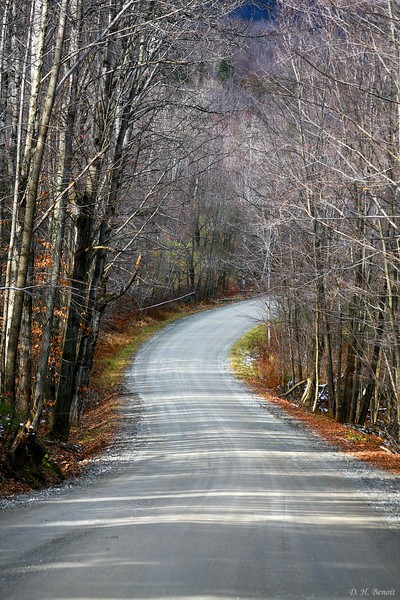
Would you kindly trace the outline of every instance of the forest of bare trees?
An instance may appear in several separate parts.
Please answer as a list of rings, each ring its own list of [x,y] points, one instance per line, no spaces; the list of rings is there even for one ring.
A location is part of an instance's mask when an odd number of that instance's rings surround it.
[[[214,254],[217,244],[229,252],[233,243],[229,228],[222,226],[225,213],[214,187],[216,165],[225,159],[219,138],[224,116],[223,86],[218,76],[218,64],[235,45],[233,22],[224,21],[219,2],[160,2],[136,0],[64,0],[60,3],[49,0],[6,0],[0,9],[1,171],[0,257],[1,265],[1,396],[3,429],[23,424],[14,442],[15,448],[29,431],[36,431],[47,402],[53,403],[51,433],[62,440],[68,437],[72,416],[82,411],[82,391],[87,387],[101,318],[106,308],[133,288],[138,306],[176,294],[211,295],[228,282],[230,268]],[[224,10],[230,14],[236,3],[228,1]]]
[[[1,431],[18,431],[14,448],[28,430],[37,431],[45,407],[54,436],[66,441],[72,420],[82,412],[102,316],[126,294],[137,308],[177,297],[210,298],[245,286],[269,294],[277,308],[272,331],[281,366],[280,374],[282,394],[294,387],[302,402],[316,412],[324,401],[332,417],[341,422],[378,425],[396,441],[400,434],[400,336],[399,309],[400,7],[397,1],[280,0],[269,18],[245,22],[231,15],[234,8],[244,2],[112,0],[28,0],[5,0],[0,9],[0,186]]]
[[[294,387],[302,402],[317,411],[323,403],[335,419],[342,422],[379,427],[394,440],[399,440],[400,407],[399,252],[400,64],[399,60],[400,6],[395,0],[347,2],[280,1],[278,17],[263,38],[255,43],[253,71],[241,82],[251,107],[246,117],[253,135],[242,134],[248,145],[247,194],[252,190],[251,204],[258,219],[259,249],[263,244],[270,254],[269,268],[270,294],[275,298],[278,312],[274,332],[281,357],[281,379],[284,392]]]

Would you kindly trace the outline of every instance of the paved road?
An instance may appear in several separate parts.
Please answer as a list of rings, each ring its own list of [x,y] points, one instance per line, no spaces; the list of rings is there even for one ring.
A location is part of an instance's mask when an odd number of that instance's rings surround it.
[[[400,597],[400,537],[379,512],[370,507],[350,476],[344,478],[334,453],[266,409],[229,375],[227,360],[229,345],[251,324],[261,308],[255,301],[192,316],[160,333],[143,348],[128,375],[128,385],[139,389],[143,403],[141,443],[134,461],[126,461],[116,473],[101,478],[91,486],[74,488],[27,506],[3,511],[0,517],[1,598],[14,600],[77,599],[174,599],[201,600],[294,598],[304,600],[378,596],[376,592],[386,592],[385,597]]]

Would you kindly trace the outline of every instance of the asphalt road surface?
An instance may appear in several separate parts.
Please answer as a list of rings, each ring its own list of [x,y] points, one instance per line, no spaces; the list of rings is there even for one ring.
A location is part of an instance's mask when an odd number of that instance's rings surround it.
[[[116,471],[95,480],[91,485],[76,486],[21,506],[3,510],[0,516],[0,598],[9,600],[82,599],[267,599],[292,598],[308,600],[360,597],[400,597],[400,535],[393,525],[358,492],[357,475],[344,474],[336,453],[266,408],[229,374],[228,351],[231,343],[253,324],[263,307],[259,302],[252,301],[203,313],[186,319],[164,330],[143,347],[127,376],[127,386],[139,390],[142,406],[139,441],[135,451]]]

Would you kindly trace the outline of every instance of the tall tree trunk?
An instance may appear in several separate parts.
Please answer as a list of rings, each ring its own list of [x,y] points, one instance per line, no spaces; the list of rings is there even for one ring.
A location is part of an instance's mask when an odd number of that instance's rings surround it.
[[[358,424],[364,425],[366,419],[370,408],[373,395],[375,388],[378,368],[380,357],[381,345],[384,329],[384,315],[386,300],[386,293],[380,300],[379,304],[377,325],[376,328],[376,335],[369,372],[369,378],[366,387],[362,396],[360,410],[357,419]]]
[[[59,175],[57,190],[59,197],[54,210],[54,218],[55,232],[53,250],[53,263],[47,288],[45,314],[35,389],[33,407],[30,417],[32,427],[36,430],[39,424],[40,417],[44,406],[44,400],[48,381],[48,369],[53,328],[53,315],[56,304],[59,277],[60,273],[65,226],[67,196],[65,192],[69,184],[73,158],[73,146],[72,141],[75,124],[75,104],[77,92],[77,70],[71,76],[63,101],[67,117],[65,130],[60,135],[58,157],[59,165],[58,169]],[[73,56],[78,50],[81,10],[81,0],[71,0],[71,13],[75,26],[70,33],[70,52]]]
[[[37,140],[31,162],[31,168],[27,183],[25,197],[25,209],[16,279],[16,289],[10,328],[5,369],[5,394],[15,404],[15,394],[16,368],[18,352],[18,343],[28,269],[35,211],[43,158],[48,134],[48,130],[54,104],[56,87],[61,64],[68,0],[63,0],[60,9],[59,21],[55,44],[55,50],[46,97],[44,103]]]
[[[70,417],[71,409],[76,390],[76,380],[78,367],[77,362],[79,343],[81,332],[81,327],[84,323],[84,315],[86,304],[87,289],[90,260],[88,249],[91,245],[92,227],[92,215],[86,214],[90,211],[91,202],[85,194],[79,201],[80,213],[76,223],[76,249],[72,279],[73,285],[64,342],[60,374],[52,430],[52,434],[62,440],[68,439],[70,428]]]
[[[19,356],[19,392],[16,401],[16,416],[19,422],[24,421],[27,417],[31,407],[32,397],[32,377],[33,373],[32,364],[32,298],[31,294],[26,294],[24,301],[23,314],[22,312],[21,334]]]
[[[24,108],[26,98],[27,78],[30,51],[32,55],[32,65],[35,61],[38,67],[42,67],[38,56],[43,50],[37,24],[42,23],[45,29],[45,23],[39,6],[32,2],[31,15],[32,26],[29,31],[24,59],[21,66],[19,55],[19,42],[16,38],[15,31],[11,36],[11,51],[15,59],[15,75],[9,82],[10,92],[12,131],[11,138],[13,142],[8,161],[10,173],[14,176],[12,212],[9,235],[7,263],[5,278],[5,287],[1,343],[0,369],[1,379],[0,383],[2,392],[5,392],[5,379],[6,361],[13,305],[15,296],[16,274],[17,270],[20,232],[21,226],[20,222],[22,175],[23,141],[25,127]],[[17,20],[17,5],[13,1],[11,19]],[[36,118],[36,112],[29,112],[28,117],[28,123]],[[31,90],[31,96],[35,94],[34,80],[32,81]]]

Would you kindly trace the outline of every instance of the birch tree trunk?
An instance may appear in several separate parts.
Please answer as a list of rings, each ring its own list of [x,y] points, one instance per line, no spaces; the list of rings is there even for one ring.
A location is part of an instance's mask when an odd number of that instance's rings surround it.
[[[33,399],[33,406],[30,418],[30,426],[37,430],[44,404],[44,400],[47,384],[51,342],[53,331],[53,317],[56,301],[61,265],[65,226],[67,194],[65,191],[69,186],[72,169],[73,153],[73,145],[72,141],[75,125],[75,105],[77,93],[77,81],[78,71],[74,71],[66,87],[63,99],[63,110],[67,114],[65,131],[60,132],[58,159],[59,165],[59,184],[57,190],[60,197],[55,206],[54,222],[56,231],[53,250],[53,263],[46,296],[45,318],[43,328],[36,382]],[[71,8],[70,13],[74,26],[70,31],[70,40],[69,51],[71,55],[76,56],[79,49],[79,36],[81,12],[81,0],[71,0]]]
[[[10,329],[6,355],[5,374],[5,395],[11,403],[15,404],[16,382],[16,371],[18,351],[18,344],[26,283],[32,240],[33,227],[37,197],[46,142],[48,134],[48,129],[54,105],[56,87],[61,64],[66,21],[66,12],[68,5],[68,0],[62,0],[59,12],[59,21],[56,35],[54,56],[50,74],[48,88],[41,115],[38,136],[30,162],[30,169],[24,194],[25,206],[15,286],[15,298],[12,310]],[[42,4],[42,15],[47,14],[47,0]],[[35,70],[35,75],[40,80],[41,66]],[[38,58],[43,59],[43,48]],[[28,155],[31,151],[27,149]]]

